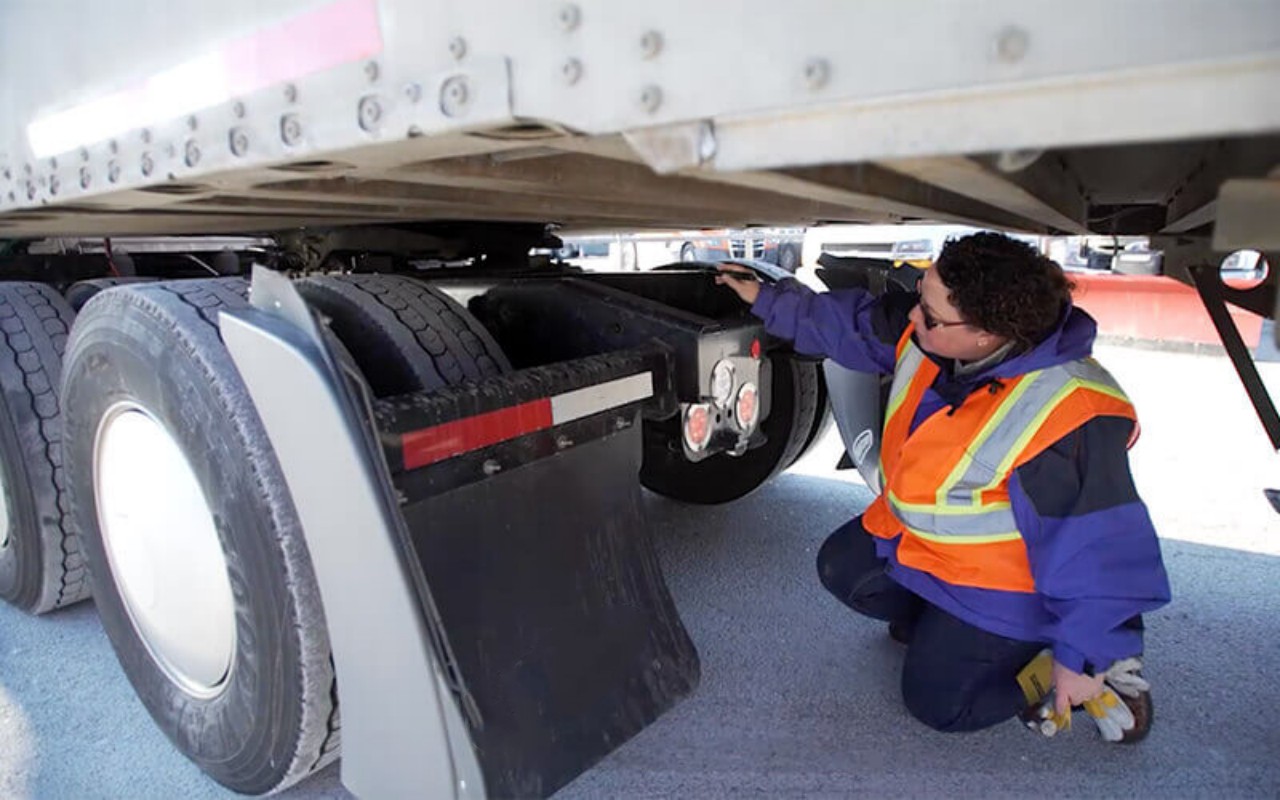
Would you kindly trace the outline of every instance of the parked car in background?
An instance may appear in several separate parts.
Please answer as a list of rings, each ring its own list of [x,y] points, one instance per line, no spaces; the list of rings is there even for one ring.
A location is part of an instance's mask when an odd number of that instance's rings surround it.
[[[909,266],[918,269],[929,268],[947,240],[979,232],[984,229],[969,226],[908,224],[894,225],[840,225],[815,226],[808,229],[804,237],[800,265],[796,272],[798,279],[819,290],[823,286],[816,276],[819,258],[825,254],[839,258],[858,258],[883,260],[895,267]],[[1041,237],[1013,233],[1016,238],[1022,239],[1042,251]]]
[[[777,266],[789,273],[794,273],[800,262],[804,233],[804,228],[758,228],[742,230],[634,231],[603,233],[560,233],[563,247],[547,254],[573,265],[596,271],[646,270],[678,262],[713,262],[748,259]]]
[[[697,231],[683,232],[672,239],[672,249],[681,262],[711,262],[732,259],[752,259],[776,265],[789,272],[794,272],[799,265],[804,234],[804,229],[794,228],[783,229],[760,228],[743,230]]]
[[[1220,271],[1223,280],[1242,281],[1262,281],[1267,277],[1269,266],[1266,260],[1258,250],[1241,250],[1232,253],[1225,258],[1221,264]]]
[[[639,268],[637,244],[624,234],[608,234],[562,238],[562,246],[551,254],[559,260],[586,269],[596,271],[633,271]]]
[[[1046,246],[1046,254],[1069,271],[1110,271],[1122,274],[1155,275],[1162,273],[1163,255],[1159,250],[1151,250],[1149,240],[1146,236],[1067,236],[1050,238]]]

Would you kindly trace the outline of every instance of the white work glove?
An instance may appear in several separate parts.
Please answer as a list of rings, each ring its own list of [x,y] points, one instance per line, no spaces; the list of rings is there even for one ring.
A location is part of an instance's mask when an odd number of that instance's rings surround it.
[[[1142,667],[1141,658],[1131,657],[1114,662],[1104,675],[1104,681],[1119,693],[1131,698],[1138,698],[1142,692],[1150,691],[1150,683],[1137,673]]]
[[[1103,739],[1109,742],[1119,742],[1124,738],[1124,734],[1135,727],[1136,721],[1131,711],[1115,692],[1108,686],[1097,696],[1083,703],[1084,708],[1096,725]]]
[[[1113,663],[1104,674],[1104,687],[1102,693],[1083,704],[1086,711],[1096,724],[1103,739],[1110,742],[1120,742],[1126,733],[1135,727],[1136,721],[1131,711],[1118,694],[1136,699],[1144,692],[1150,690],[1150,683],[1137,673],[1142,666],[1140,658],[1130,657]]]

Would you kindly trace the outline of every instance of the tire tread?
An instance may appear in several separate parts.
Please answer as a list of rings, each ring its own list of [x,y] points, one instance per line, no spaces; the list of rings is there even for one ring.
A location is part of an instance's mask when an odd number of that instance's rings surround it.
[[[59,293],[44,284],[15,282],[0,284],[0,357],[11,358],[22,375],[23,388],[33,426],[28,428],[39,440],[39,457],[26,462],[27,481],[41,519],[40,534],[42,576],[39,594],[28,610],[40,614],[87,599],[91,593],[78,540],[70,521],[61,452],[60,382],[62,361],[75,313]]]

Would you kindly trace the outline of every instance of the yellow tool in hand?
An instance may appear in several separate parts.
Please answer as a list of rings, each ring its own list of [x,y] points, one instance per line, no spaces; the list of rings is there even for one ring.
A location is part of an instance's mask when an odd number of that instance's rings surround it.
[[[1027,727],[1047,737],[1051,737],[1062,731],[1069,730],[1071,725],[1071,713],[1061,714],[1056,711],[1055,695],[1052,685],[1053,656],[1050,649],[1044,649],[1017,675],[1017,680],[1022,689],[1027,702],[1027,709],[1019,716]]]

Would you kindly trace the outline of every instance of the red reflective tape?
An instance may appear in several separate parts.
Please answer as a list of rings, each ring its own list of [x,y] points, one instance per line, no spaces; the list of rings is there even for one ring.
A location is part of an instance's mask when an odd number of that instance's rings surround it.
[[[553,423],[551,402],[548,397],[523,404],[454,421],[402,435],[403,462],[406,470],[411,470],[534,432],[552,427]]]

